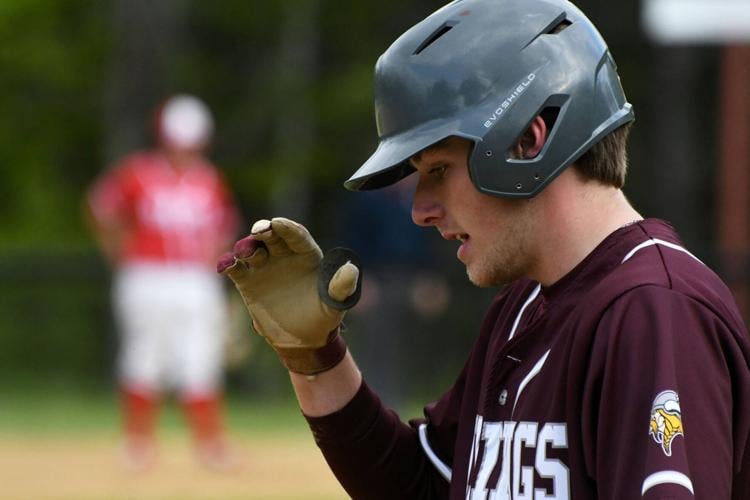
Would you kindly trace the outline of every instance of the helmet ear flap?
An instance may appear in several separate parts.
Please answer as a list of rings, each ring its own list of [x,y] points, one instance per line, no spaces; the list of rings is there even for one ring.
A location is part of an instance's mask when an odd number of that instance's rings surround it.
[[[478,190],[487,194],[512,198],[521,198],[532,197],[557,175],[557,171],[550,172],[547,153],[559,130],[558,126],[565,114],[570,95],[556,94],[549,97],[524,121],[522,126],[515,125],[522,120],[518,116],[513,119],[508,116],[505,122],[501,122],[492,127],[478,143],[469,160],[469,169],[473,183]],[[530,158],[513,151],[538,117],[544,122],[545,136],[541,147]],[[522,130],[520,134],[512,135],[514,130]],[[515,137],[512,142],[507,143],[507,137]]]

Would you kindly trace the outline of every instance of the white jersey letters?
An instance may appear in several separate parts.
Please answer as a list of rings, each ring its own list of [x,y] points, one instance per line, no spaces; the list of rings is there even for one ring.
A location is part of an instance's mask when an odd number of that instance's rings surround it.
[[[547,458],[548,449],[568,448],[566,423],[546,423],[541,426],[536,422],[485,422],[481,416],[477,416],[469,470],[469,478],[477,478],[466,488],[466,500],[539,500],[543,499],[570,500],[569,470],[560,460]],[[522,448],[536,449],[534,463],[522,463]],[[534,481],[535,475],[552,480],[551,490],[546,488],[535,488]],[[492,477],[497,479],[491,484]]]

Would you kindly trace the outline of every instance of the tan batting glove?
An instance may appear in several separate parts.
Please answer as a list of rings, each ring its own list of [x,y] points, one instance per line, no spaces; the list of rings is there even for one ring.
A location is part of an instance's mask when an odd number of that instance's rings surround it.
[[[359,267],[351,261],[357,257],[346,249],[336,249],[324,258],[321,250],[305,227],[284,217],[270,220],[259,220],[252,226],[251,235],[237,242],[233,253],[224,255],[218,263],[217,271],[230,277],[239,291],[252,318],[255,330],[273,346],[289,370],[310,375],[330,369],[343,359],[347,349],[338,332],[346,310],[354,306],[359,296]]]

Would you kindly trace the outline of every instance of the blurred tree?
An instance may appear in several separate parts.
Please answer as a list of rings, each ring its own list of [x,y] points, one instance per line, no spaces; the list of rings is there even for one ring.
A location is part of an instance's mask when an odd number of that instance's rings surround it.
[[[112,0],[110,17],[113,39],[104,89],[105,111],[101,121],[104,134],[102,163],[109,164],[126,154],[152,142],[151,116],[155,106],[170,93],[170,73],[172,64],[184,50],[183,45],[188,42],[186,20],[189,4],[181,0],[163,0],[156,2],[145,0]]]
[[[61,241],[82,240],[84,233],[79,214],[79,197],[81,188],[89,178],[92,165],[98,164],[101,139],[99,123],[101,78],[109,47],[106,25],[101,23],[106,4],[89,0],[67,1],[37,1],[7,0],[0,4],[0,102],[4,117],[0,124],[0,162],[3,166],[4,178],[0,188],[0,248],[34,245],[58,246]]]
[[[312,156],[316,139],[316,123],[313,105],[313,88],[318,76],[318,16],[319,6],[317,0],[285,1],[276,71],[278,80],[275,111],[276,159],[279,165],[270,194],[271,213],[282,215],[309,225],[312,192],[308,181],[314,160]]]

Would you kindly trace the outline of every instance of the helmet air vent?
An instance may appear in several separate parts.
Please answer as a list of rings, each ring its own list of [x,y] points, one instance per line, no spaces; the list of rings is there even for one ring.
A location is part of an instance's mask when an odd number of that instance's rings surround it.
[[[456,20],[449,20],[444,23],[421,43],[413,53],[412,55],[418,55],[427,48],[448,32],[455,26],[460,22]]]
[[[572,22],[567,19],[564,19],[557,24],[553,24],[545,33],[549,35],[554,35],[558,34],[568,28],[572,23]]]
[[[529,46],[543,35],[556,35],[560,33],[572,25],[572,21],[568,20],[565,13],[563,12],[548,25],[529,41],[524,47],[524,49]]]
[[[561,110],[562,105],[553,105],[550,101],[554,103],[560,100],[554,97],[548,100],[548,103],[537,115],[544,120],[547,130],[547,136],[546,140],[547,144],[551,140],[555,130]],[[528,127],[527,125],[512,144],[506,153],[506,158],[516,161],[523,161],[531,159],[518,156],[515,150],[516,146],[521,142],[527,131]],[[535,181],[539,181],[543,178],[539,173],[535,173],[533,177]],[[543,149],[539,154],[545,153]],[[487,156],[491,156],[488,151]]]

